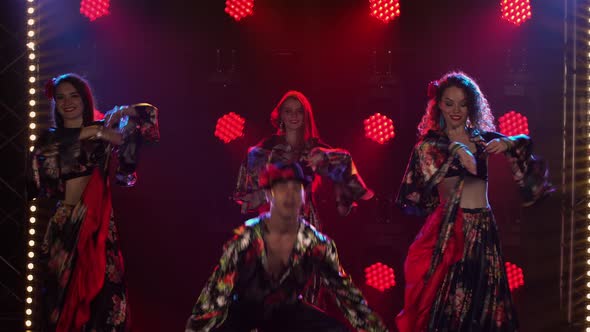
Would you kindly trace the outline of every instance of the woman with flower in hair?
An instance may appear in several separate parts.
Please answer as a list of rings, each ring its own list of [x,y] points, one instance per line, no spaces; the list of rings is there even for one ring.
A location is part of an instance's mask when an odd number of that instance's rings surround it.
[[[526,206],[530,205],[553,190],[548,181],[548,173],[543,162],[533,157],[531,139],[524,135],[508,137],[495,132],[494,120],[487,100],[474,80],[462,72],[451,72],[429,85],[429,102],[425,113],[418,127],[419,139],[413,151],[396,201],[407,214],[429,216],[410,248],[405,263],[405,302],[403,310],[396,319],[397,328],[403,332],[442,331],[517,331],[518,325],[506,274],[495,221],[487,199],[488,155],[502,153],[506,155]]]
[[[107,113],[104,119],[99,120],[101,114],[94,107],[94,99],[88,82],[75,74],[64,74],[50,80],[46,86],[46,94],[51,101],[55,125],[41,134],[32,153],[32,169],[37,197],[57,200],[55,211],[48,223],[41,250],[44,325],[46,331],[125,331],[129,311],[124,276],[124,267],[119,245],[117,229],[113,217],[109,179],[109,164],[112,159],[118,160],[115,177],[116,183],[125,186],[133,186],[137,180],[136,172],[137,154],[142,142],[158,142],[159,136],[157,108],[149,104],[116,107]]]
[[[336,192],[337,209],[340,215],[347,215],[358,200],[367,200],[373,197],[373,192],[366,187],[355,166],[348,151],[341,149],[334,149],[322,142],[316,127],[311,105],[306,96],[297,91],[288,91],[281,99],[271,114],[271,122],[277,130],[276,134],[263,140],[248,150],[247,160],[241,165],[236,188],[233,198],[242,206],[242,213],[268,211],[268,206],[264,192],[258,185],[258,178],[260,173],[268,163],[281,162],[285,163],[298,162],[305,166],[304,171],[307,175],[312,177],[314,181],[306,186],[306,201],[303,208],[303,215],[312,225],[319,229],[321,225],[318,216],[315,194],[321,178],[329,178],[333,182]]]

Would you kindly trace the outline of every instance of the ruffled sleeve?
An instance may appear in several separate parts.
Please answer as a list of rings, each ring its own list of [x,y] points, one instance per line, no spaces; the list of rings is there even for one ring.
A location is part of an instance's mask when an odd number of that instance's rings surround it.
[[[137,181],[136,167],[137,167],[139,151],[142,143],[154,143],[159,142],[160,137],[158,115],[158,109],[152,105],[143,103],[145,104],[137,104],[132,106],[135,110],[138,116],[123,116],[119,123],[119,128],[123,136],[123,143],[117,147],[114,151],[119,162],[115,177],[116,183],[127,187],[134,186]]]
[[[361,292],[354,284],[351,277],[344,270],[340,263],[337,250],[334,241],[329,240],[324,243],[317,244],[313,251],[316,255],[323,254],[323,262],[320,271],[323,282],[334,295],[336,300],[336,304],[353,327],[367,331],[387,331],[387,329],[378,315],[369,308]]]
[[[439,205],[439,199],[436,186],[445,176],[454,158],[450,156],[448,150],[449,142],[446,137],[431,133],[416,144],[412,153],[401,184],[396,201],[405,213],[410,215],[425,216],[434,210]]]
[[[509,162],[514,180],[517,184],[523,200],[522,206],[531,206],[541,198],[556,190],[549,181],[549,173],[547,165],[544,160],[533,154],[533,143],[530,137],[526,135],[507,136],[497,133],[491,132],[484,135],[487,141],[497,138],[508,138],[509,148],[505,153]]]
[[[312,162],[312,165],[318,175],[329,178],[334,183],[336,192],[336,202],[349,208],[361,199],[367,199],[373,197],[373,192],[366,186],[355,165],[349,152],[343,149],[335,149],[324,147],[315,147],[310,151],[308,159]]]
[[[185,331],[188,332],[203,331],[205,332],[221,325],[227,317],[229,307],[231,303],[235,282],[238,276],[238,264],[241,254],[250,246],[252,239],[252,233],[250,228],[243,226],[234,230],[234,237],[224,245],[224,250],[221,258],[207,282],[196,302],[193,308],[192,314],[187,321]]]
[[[259,175],[264,169],[268,161],[269,157],[271,151],[259,144],[259,145],[251,147],[248,151],[247,158],[240,166],[237,182],[233,197],[236,202],[241,205],[241,209],[242,213],[260,211],[264,210],[267,203],[264,191],[259,185]]]

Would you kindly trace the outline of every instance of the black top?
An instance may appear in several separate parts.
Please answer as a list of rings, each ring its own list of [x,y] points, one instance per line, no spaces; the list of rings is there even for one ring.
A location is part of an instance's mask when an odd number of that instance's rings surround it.
[[[126,116],[122,117],[119,123],[119,129],[124,138],[122,144],[117,146],[112,145],[100,139],[91,139],[79,140],[81,128],[50,128],[41,134],[35,145],[32,157],[32,178],[34,185],[31,189],[37,197],[64,199],[65,193],[65,181],[79,177],[91,175],[96,168],[104,173],[108,168],[109,159],[117,159],[118,165],[115,176],[117,184],[125,186],[133,186],[137,180],[135,171],[137,163],[138,152],[142,142],[157,142],[159,138],[159,132],[157,108],[143,105],[134,107],[139,115],[133,118]],[[95,121],[91,125],[104,126],[104,121]],[[112,158],[108,158],[112,153]]]

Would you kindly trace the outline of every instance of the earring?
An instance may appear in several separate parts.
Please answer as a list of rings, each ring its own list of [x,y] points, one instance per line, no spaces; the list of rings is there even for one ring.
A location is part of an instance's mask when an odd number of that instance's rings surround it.
[[[444,118],[442,115],[440,115],[439,120],[439,125],[440,129],[443,129],[445,127],[445,123]]]
[[[283,132],[286,132],[285,123],[282,121],[280,121],[279,126],[279,130]]]

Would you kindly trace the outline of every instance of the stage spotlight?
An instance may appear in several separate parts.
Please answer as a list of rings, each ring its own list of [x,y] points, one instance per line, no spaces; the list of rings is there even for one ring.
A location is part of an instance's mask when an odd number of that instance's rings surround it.
[[[254,7],[254,0],[226,0],[225,12],[237,21],[239,21],[244,18],[248,16],[253,15]]]
[[[519,25],[531,18],[532,13],[531,12],[530,0],[501,0],[500,7],[501,5],[501,17],[509,22],[514,24]]]
[[[110,0],[82,0],[80,4],[80,13],[88,18],[92,21],[96,20],[96,19],[109,14]]]
[[[514,111],[510,111],[502,116],[498,119],[499,123],[499,127],[500,133],[505,134],[503,135],[511,136],[523,134],[527,135],[529,134],[528,121],[527,117],[519,113]]]
[[[364,273],[365,271],[366,284],[382,292],[396,285],[395,280],[394,270],[390,267],[380,262],[378,262],[364,269]]]
[[[511,291],[520,287],[524,285],[524,279],[523,270],[519,267],[516,265],[509,262],[505,262],[505,264],[507,275],[509,286],[509,287]]]
[[[215,130],[215,136],[226,144],[244,135],[243,130],[244,132],[245,119],[233,112],[224,115],[218,119]]]
[[[386,116],[379,113],[375,113],[375,114],[364,120],[365,136],[370,139],[380,144],[384,144],[395,136],[393,121]]]
[[[392,21],[395,17],[400,16],[400,4],[399,0],[369,0],[370,6],[370,15],[380,20],[385,23]]]

